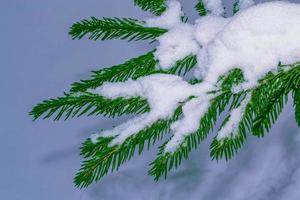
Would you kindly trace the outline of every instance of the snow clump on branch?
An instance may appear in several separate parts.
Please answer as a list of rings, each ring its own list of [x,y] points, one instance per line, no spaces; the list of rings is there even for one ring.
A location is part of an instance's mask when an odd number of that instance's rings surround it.
[[[159,44],[155,53],[155,57],[158,61],[158,68],[164,70],[172,68],[177,61],[191,55],[197,55],[197,66],[194,72],[194,77],[203,81],[193,85],[176,75],[156,74],[120,83],[107,83],[92,91],[106,97],[111,98],[123,97],[127,98],[140,96],[148,100],[151,111],[122,124],[110,130],[104,131],[98,135],[116,136],[111,145],[121,144],[127,138],[150,126],[159,119],[166,119],[171,117],[178,106],[183,103],[182,117],[171,125],[173,136],[166,146],[166,151],[173,152],[182,142],[184,137],[196,131],[199,127],[199,121],[206,112],[214,95],[207,93],[216,89],[217,82],[220,76],[235,68],[242,69],[245,81],[238,89],[243,90],[257,86],[258,81],[271,71],[276,72],[279,63],[286,64],[294,63],[300,60],[300,5],[286,2],[274,2],[264,3],[252,6],[253,0],[241,0],[240,11],[231,18],[224,18],[224,10],[221,0],[203,1],[210,14],[197,19],[194,25],[182,22],[183,13],[179,1],[168,1],[168,8],[161,16],[146,20],[146,26],[167,28],[168,32],[158,38]],[[232,111],[229,121],[219,132],[218,139],[229,137],[234,131],[245,110],[245,106],[249,100],[248,96],[240,106]]]

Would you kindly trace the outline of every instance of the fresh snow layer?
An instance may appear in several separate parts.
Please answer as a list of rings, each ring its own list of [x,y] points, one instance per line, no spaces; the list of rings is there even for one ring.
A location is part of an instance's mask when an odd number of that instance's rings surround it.
[[[203,0],[203,4],[204,2],[205,7],[208,11],[209,13],[213,15],[220,16],[224,14],[224,7],[222,1],[223,0]]]
[[[230,18],[224,18],[220,16],[223,12],[223,6],[220,0],[208,0],[204,2],[211,14],[196,20],[194,24],[183,23],[180,19],[183,15],[180,4],[176,1],[168,1],[168,8],[163,15],[146,21],[147,26],[156,26],[170,29],[167,33],[158,38],[159,45],[154,55],[159,62],[158,68],[166,69],[171,68],[178,60],[190,55],[197,55],[198,64],[194,72],[195,77],[203,81],[194,85],[189,84],[179,76],[163,74],[157,74],[118,83],[106,83],[91,92],[110,98],[122,97],[127,98],[138,96],[146,98],[152,110],[148,113],[141,115],[110,130],[105,131],[92,137],[94,142],[99,135],[106,136],[116,136],[111,145],[120,144],[130,136],[150,126],[158,120],[170,118],[178,106],[182,105],[183,114],[181,119],[171,125],[173,136],[166,146],[166,151],[173,151],[181,144],[186,136],[196,131],[199,127],[200,121],[203,115],[208,109],[210,101],[214,96],[206,94],[210,91],[216,89],[218,78],[234,68],[239,68],[243,71],[246,82],[233,88],[233,92],[256,86],[258,81],[269,71],[276,71],[279,62],[286,64],[294,63],[300,60],[300,5],[286,2],[269,2],[250,7],[254,2],[249,0],[240,1],[240,11],[234,16]],[[232,110],[229,120],[219,132],[217,139],[223,139],[235,134],[249,99],[248,96],[238,108]]]
[[[205,46],[213,40],[220,31],[222,31],[227,24],[230,20],[226,18],[210,15],[199,18],[195,21],[194,30],[194,36],[199,45],[200,44],[201,46]]]
[[[299,60],[300,56],[300,5],[292,3],[275,1],[277,2],[262,3],[241,11],[231,18],[225,18],[213,15],[198,18],[194,25],[183,23],[182,22],[176,25],[158,39],[159,43],[155,56],[158,59],[160,68],[165,69],[171,68],[177,61],[191,54],[198,54],[198,68],[195,73],[196,78],[200,78],[212,83],[216,82],[219,76],[234,68],[241,68],[248,83],[244,87],[254,87],[258,79],[262,78],[267,72],[276,70],[279,62],[287,64],[293,63]],[[250,6],[254,2],[245,0],[240,2],[240,6],[243,8]],[[210,2],[215,6],[217,1],[207,1],[207,7]]]
[[[230,136],[233,137],[238,134],[238,126],[243,117],[245,110],[247,105],[250,100],[251,96],[248,94],[238,107],[232,110],[230,114],[229,120],[227,122],[221,129],[218,133],[217,138],[218,139],[220,140],[226,138]]]
[[[173,152],[183,141],[185,137],[186,136],[197,131],[199,127],[200,121],[202,116],[206,113],[209,106],[209,100],[210,100],[209,96],[204,95],[201,97],[195,98],[186,103],[183,107],[183,118],[172,124],[171,129],[173,132],[173,136],[170,140],[166,145],[165,150],[167,152]]]
[[[192,25],[188,24],[183,24],[176,26],[172,29],[169,30],[166,34],[162,35],[159,39],[160,44],[154,54],[157,60],[158,58],[159,62],[159,66],[163,69],[168,69],[172,67],[173,67],[176,62],[177,61],[191,54],[196,54],[199,50],[199,46],[193,35],[193,32],[194,28]]]
[[[225,73],[229,70],[237,67],[242,69],[245,77],[250,86],[255,86],[257,80],[263,77],[267,72],[277,70],[278,63],[290,64],[299,61],[300,57],[300,5],[284,2],[272,2],[257,5],[240,12],[235,16],[230,19],[230,21],[205,48],[205,55],[201,55],[206,58],[205,62],[199,60],[199,68],[206,68],[207,70],[204,79],[211,82],[216,82],[219,76]]]
[[[169,29],[172,28],[181,23],[182,20],[181,19],[184,14],[182,11],[181,4],[177,1],[168,1],[167,3],[167,7],[168,9],[160,16],[155,18],[151,18],[146,20],[146,25],[152,27],[157,27]]]
[[[128,137],[144,129],[160,119],[166,119],[172,115],[177,107],[191,96],[196,96],[205,95],[211,88],[207,85],[198,84],[192,85],[185,81],[180,76],[165,74],[155,74],[149,76],[143,77],[136,80],[129,80],[125,82],[109,83],[105,83],[100,87],[94,90],[90,90],[90,92],[99,94],[99,95],[114,99],[114,98],[123,97],[128,98],[137,96],[144,97],[148,101],[151,111],[126,122],[110,130],[106,130],[101,133],[102,136],[117,136],[112,142],[111,145],[120,144]],[[174,131],[182,133],[182,127],[174,128]],[[188,110],[183,109],[183,115],[189,115]],[[93,135],[93,140],[95,141],[99,135]]]

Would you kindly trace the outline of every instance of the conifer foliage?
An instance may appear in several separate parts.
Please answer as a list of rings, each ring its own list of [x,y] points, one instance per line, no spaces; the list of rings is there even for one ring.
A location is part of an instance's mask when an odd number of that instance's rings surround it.
[[[270,72],[260,80],[257,87],[233,93],[231,88],[244,81],[243,72],[239,69],[234,69],[219,78],[220,91],[210,91],[216,95],[210,101],[210,105],[200,121],[200,125],[197,131],[186,136],[181,144],[172,152],[165,152],[167,141],[159,147],[156,159],[150,165],[149,173],[156,180],[162,177],[166,177],[169,171],[179,166],[183,160],[188,158],[189,153],[203,141],[214,128],[221,113],[230,113],[224,118],[220,129],[228,123],[231,111],[241,106],[242,102],[247,102],[246,106],[235,133],[221,140],[216,136],[213,140],[210,147],[212,159],[218,160],[223,158],[228,160],[233,157],[246,141],[247,133],[262,138],[270,129],[278,117],[287,102],[290,93],[294,101],[295,119],[300,127],[300,62],[289,65],[278,65],[278,73]],[[61,97],[43,101],[35,106],[30,113],[34,120],[41,118],[66,119],[88,115],[102,115],[110,117],[114,117],[129,114],[137,115],[150,112],[151,108],[144,97],[118,98],[112,99],[89,92],[107,82],[123,82],[130,79],[135,80],[139,78],[153,74],[172,74],[184,77],[197,65],[197,55],[190,55],[176,62],[172,68],[164,70],[157,68],[158,62],[155,56],[156,49],[149,52],[118,65],[93,71],[90,79],[73,83],[70,90]],[[145,148],[149,149],[153,144],[165,138],[164,136],[171,132],[171,124],[182,117],[182,107],[185,102],[181,102],[171,117],[165,119],[161,119],[144,129],[129,137],[121,144],[114,145],[110,144],[114,137],[100,137],[93,141],[89,138],[82,144],[81,154],[85,159],[74,180],[74,184],[81,188],[89,186],[93,181],[98,181],[109,172],[117,171],[122,164],[129,160],[136,153],[141,154]],[[80,39],[87,37],[92,40],[100,40],[119,39],[131,41],[143,40],[152,41],[169,31],[167,29],[146,26],[144,22],[129,18],[105,18],[99,19],[92,17],[91,19],[78,22],[71,27],[69,34],[74,39]],[[134,4],[146,11],[150,11],[155,15],[161,15],[166,9],[166,0],[134,0]],[[203,1],[198,0],[195,7],[200,16],[205,16],[208,12]],[[189,80],[191,85],[201,82],[201,80]],[[239,10],[236,0],[233,9],[235,13]],[[195,98],[191,96],[187,101]]]

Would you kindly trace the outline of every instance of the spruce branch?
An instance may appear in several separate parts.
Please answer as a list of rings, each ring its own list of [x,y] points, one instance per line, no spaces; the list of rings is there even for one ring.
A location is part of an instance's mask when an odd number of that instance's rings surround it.
[[[294,105],[295,113],[295,118],[298,125],[299,127],[300,125],[300,87],[298,87],[294,89],[292,94],[293,94]]]
[[[129,78],[136,79],[140,77],[156,73],[184,74],[191,70],[196,64],[196,56],[189,56],[176,62],[175,66],[168,71],[157,70],[156,67],[157,62],[154,58],[153,51],[146,54],[128,61],[123,64],[93,72],[92,79],[74,83],[70,91],[72,93],[65,93],[64,97],[59,97],[55,99],[46,100],[34,107],[32,111],[28,114],[32,115],[34,120],[35,120],[45,114],[44,119],[49,118],[54,115],[54,120],[59,120],[65,113],[65,119],[77,116],[82,116],[83,114],[94,115],[102,114],[111,117],[132,113],[138,114],[146,112],[150,109],[146,101],[137,97],[129,99],[119,98],[112,100],[93,94],[86,92],[89,89],[94,89],[100,86],[105,82],[115,82],[128,80]]]
[[[147,27],[142,24],[145,24],[141,21],[129,18],[106,18],[98,19],[93,17],[89,20],[83,20],[74,24],[71,28],[69,32],[73,39],[80,39],[89,34],[88,38],[92,40],[96,40],[100,39],[102,40],[119,39],[131,41],[143,40],[150,39],[154,39],[168,31],[165,29],[154,27]]]
[[[89,89],[94,89],[100,86],[105,82],[118,82],[125,81],[129,79],[137,80],[137,78],[157,73],[167,73],[171,74],[184,75],[190,71],[196,64],[197,60],[195,55],[188,56],[183,59],[176,62],[174,66],[170,69],[165,71],[156,69],[156,66],[158,63],[153,54],[155,50],[154,50],[146,54],[132,59],[128,61],[123,64],[117,65],[107,68],[102,69],[97,71],[93,71],[92,79],[88,80],[82,80],[78,82],[72,84],[71,92],[83,92]]]
[[[300,64],[297,63],[289,66],[284,66],[288,69],[283,68],[280,72],[276,74],[270,73],[261,81],[261,85],[253,90],[253,95],[252,108],[254,117],[252,131],[253,135],[260,137],[263,137],[266,131],[269,131],[272,125],[277,119],[288,99],[288,94],[300,86]]]
[[[277,119],[279,115],[282,111],[285,104],[287,103],[289,91],[285,91],[284,83],[278,80],[277,82],[269,85],[265,85],[257,90],[254,90],[253,95],[256,100],[253,103],[253,109],[255,117],[253,121],[252,134],[258,137],[263,137],[266,131],[269,131],[272,125]],[[270,88],[271,85],[274,88]]]
[[[140,7],[142,10],[149,11],[155,15],[161,15],[166,9],[166,3],[165,5],[166,0],[134,0],[134,4]]]
[[[74,178],[74,182],[76,186],[81,188],[86,187],[94,181],[98,181],[110,171],[112,172],[119,169],[122,164],[131,159],[137,148],[139,154],[141,154],[146,144],[148,149],[157,141],[162,139],[164,135],[170,131],[170,126],[173,122],[178,120],[182,112],[181,106],[179,106],[174,113],[173,116],[168,119],[163,120],[159,120],[147,128],[128,138],[120,145],[116,145],[112,147],[108,145],[112,141],[113,137],[107,138],[98,138],[98,142],[94,143],[89,139],[83,143],[81,150],[81,155],[86,159],[83,163],[79,171]]]
[[[250,104],[248,104],[240,122],[235,133],[231,133],[231,136],[228,137],[224,139],[219,139],[215,136],[210,146],[210,157],[214,160],[219,160],[225,157],[226,161],[230,160],[238,151],[242,146],[244,143],[246,139],[247,127],[248,127],[251,120]],[[234,95],[231,103],[230,110],[231,110],[240,106],[241,101],[243,101],[248,93],[243,91],[238,94]],[[222,124],[223,125],[225,125],[230,116],[230,114],[228,114],[225,118]],[[221,126],[220,130],[223,127]]]
[[[295,64],[290,66],[284,66],[291,68],[287,70],[281,70],[277,75],[270,73],[260,81],[260,85],[250,91],[244,91],[250,93],[251,91],[251,98],[246,107],[245,112],[238,126],[237,133],[229,137],[219,141],[216,136],[210,146],[211,151],[210,155],[214,160],[219,160],[225,157],[226,160],[231,159],[243,145],[246,139],[247,131],[258,137],[264,137],[265,132],[269,130],[278,117],[287,101],[288,93],[294,88],[298,87],[300,82],[300,70],[299,63]],[[234,104],[233,108],[237,106]]]
[[[196,4],[195,8],[198,12],[199,16],[206,16],[207,15],[207,11],[203,2],[203,0],[198,0],[197,4]]]
[[[199,144],[206,138],[209,133],[214,127],[218,117],[225,109],[230,100],[233,96],[230,90],[233,86],[243,81],[243,76],[241,70],[236,69],[229,72],[226,76],[220,77],[221,87],[223,91],[221,94],[212,99],[211,104],[206,113],[202,117],[199,123],[200,123],[199,129],[196,132],[186,136],[183,142],[173,153],[165,152],[165,148],[166,142],[160,147],[156,158],[151,164],[151,169],[148,171],[149,175],[153,176],[156,181],[162,176],[167,177],[167,173],[174,168],[176,169],[181,163],[183,159],[187,159],[189,154],[192,149],[196,149]],[[235,98],[240,98],[241,94],[237,94]]]
[[[233,5],[233,14],[236,14],[239,10],[240,9],[239,6],[239,0],[234,0]]]
[[[186,136],[183,142],[173,153],[165,152],[165,147],[168,141],[159,147],[159,150],[156,159],[150,164],[151,168],[148,172],[149,175],[153,176],[155,180],[159,180],[162,176],[167,177],[168,172],[174,168],[176,169],[181,163],[183,159],[187,159],[189,154],[192,149],[196,149],[199,143],[204,140],[212,129],[219,113],[222,112],[226,105],[228,100],[231,98],[226,95],[221,95],[213,101],[210,107],[205,115],[201,118],[200,123],[200,128],[196,132]]]
[[[49,118],[54,115],[54,120],[58,120],[64,116],[65,120],[71,117],[80,116],[84,114],[91,115],[97,115],[101,114],[105,116],[113,117],[131,113],[138,114],[149,112],[150,108],[146,100],[142,99],[139,97],[130,98],[130,99],[119,98],[111,100],[96,94],[86,93],[81,94],[75,96],[71,94],[65,93],[64,97],[59,97],[55,99],[46,100],[39,104],[35,106],[29,114],[36,120],[44,115],[43,119]]]
[[[175,74],[184,76],[185,75],[195,67],[197,63],[197,56],[195,55],[190,55],[182,59],[177,61],[173,67],[166,71],[167,73],[171,74]]]
[[[157,72],[156,68],[157,62],[154,57],[153,52],[155,51],[150,51],[152,52],[147,53],[136,58],[131,59],[125,63],[102,69],[97,71],[93,71],[92,79],[88,80],[82,80],[73,84],[72,85],[71,92],[82,92],[88,89],[94,89],[100,86],[105,82],[116,82],[125,81],[129,79],[136,79],[140,77],[152,74]]]
[[[257,89],[252,92],[251,100],[247,105],[244,113],[236,131],[236,133],[233,133],[228,137],[224,139],[218,139],[216,136],[213,140],[210,146],[210,155],[212,159],[219,160],[223,158],[227,161],[233,158],[233,157],[243,145],[246,139],[246,134],[249,132],[259,137],[263,137],[265,132],[269,130],[273,123],[275,122],[282,110],[284,105],[287,101],[287,95],[284,93],[273,93],[264,101],[261,97],[261,90],[259,95]],[[267,89],[262,91],[267,92]],[[237,108],[234,105],[233,108]],[[266,95],[266,93],[263,94]]]

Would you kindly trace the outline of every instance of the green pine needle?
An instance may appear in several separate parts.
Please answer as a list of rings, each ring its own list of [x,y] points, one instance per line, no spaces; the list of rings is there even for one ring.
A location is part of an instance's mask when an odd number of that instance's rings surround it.
[[[162,139],[165,133],[168,133],[170,130],[170,126],[173,122],[178,120],[182,112],[181,106],[179,106],[174,113],[174,115],[168,119],[164,120],[159,120],[155,123],[134,135],[126,139],[124,143],[111,147],[109,145],[113,138],[98,138],[98,143],[92,143],[90,139],[83,143],[81,150],[81,155],[86,159],[83,163],[79,171],[74,178],[74,182],[76,186],[81,188],[86,187],[94,181],[98,181],[110,171],[112,172],[119,169],[122,164],[131,159],[137,148],[140,155],[144,148],[146,143],[148,149],[157,141]]]
[[[157,73],[167,73],[171,74],[184,75],[190,71],[197,63],[197,59],[195,55],[188,56],[181,60],[177,61],[171,69],[164,71],[155,68],[158,63],[153,54],[154,50],[146,54],[130,60],[122,64],[102,69],[97,71],[93,71],[92,79],[88,80],[83,80],[79,82],[72,84],[71,92],[82,92],[88,89],[94,89],[100,86],[105,82],[118,82],[125,81],[129,79],[133,79],[134,80],[141,77]]]
[[[138,114],[144,113],[150,111],[150,108],[146,100],[136,97],[128,99],[122,98],[113,99],[113,100],[94,94],[88,93],[84,93],[80,95],[74,95],[66,93],[63,97],[59,97],[55,99],[46,100],[39,104],[35,106],[29,114],[33,117],[34,121],[35,120],[43,116],[43,119],[49,118],[54,115],[54,120],[58,120],[64,116],[65,120],[71,117],[80,116],[84,114],[91,115],[97,115],[101,114],[105,116],[113,117],[131,113]]]
[[[152,168],[148,171],[149,175],[153,176],[156,181],[163,176],[166,178],[169,171],[174,168],[176,169],[181,163],[183,159],[187,159],[189,154],[192,149],[196,149],[200,142],[204,140],[212,129],[214,128],[216,120],[221,113],[225,110],[226,106],[229,102],[232,97],[230,90],[233,86],[243,81],[243,76],[241,70],[236,69],[231,71],[225,76],[220,78],[221,83],[221,87],[224,92],[213,99],[212,98],[211,104],[207,111],[203,116],[200,121],[200,127],[196,132],[191,134],[186,137],[181,145],[172,153],[165,153],[165,147],[166,143],[159,147],[159,151],[155,160],[151,164]],[[240,98],[241,94],[238,94],[236,98]]]
[[[199,16],[206,16],[207,15],[207,11],[204,4],[202,0],[198,0],[197,4],[196,4],[195,8],[198,12]]]
[[[210,146],[210,157],[214,160],[219,160],[225,157],[226,161],[230,159],[235,155],[245,142],[246,138],[247,129],[249,121],[251,118],[249,110],[250,110],[249,105],[251,104],[248,104],[236,131],[236,133],[231,133],[231,136],[227,138],[223,139],[219,139],[215,136]],[[247,94],[246,92],[240,92],[239,94],[235,94],[232,99],[230,109],[231,110],[240,106],[240,104],[245,98]],[[225,118],[219,130],[225,125],[228,120],[230,116],[230,114],[228,114]]]
[[[231,159],[243,145],[246,139],[246,133],[249,132],[258,137],[263,137],[265,134],[271,127],[278,117],[287,101],[288,94],[292,88],[299,86],[300,80],[299,76],[300,70],[299,64],[292,65],[290,70],[284,71],[284,70],[279,73],[275,75],[270,73],[262,80],[260,85],[255,89],[251,92],[252,94],[250,102],[246,106],[245,112],[239,124],[238,129],[236,134],[228,138],[221,140],[219,140],[215,137],[210,147],[211,151],[210,155],[212,159],[219,160],[225,157],[226,161],[227,160]],[[293,77],[293,81],[287,81],[291,80],[291,76]],[[236,108],[236,105],[232,106]]]
[[[167,73],[180,75],[183,76],[185,75],[195,67],[197,63],[197,56],[195,55],[190,55],[182,59],[177,61],[173,67],[166,71]]]
[[[128,18],[106,18],[98,19],[93,17],[89,20],[83,20],[74,24],[71,28],[69,33],[73,39],[82,39],[85,35],[89,35],[89,39],[94,40],[98,40],[98,39],[102,40],[119,39],[131,41],[143,40],[150,39],[154,39],[163,34],[167,32],[167,30],[160,28],[143,26],[143,22],[134,19]]]
[[[156,15],[160,15],[166,10],[166,6],[165,4],[166,0],[134,0],[135,5],[140,6],[142,10],[149,11],[154,14]]]
[[[236,14],[239,10],[239,0],[234,0],[233,7],[233,14]]]
[[[266,131],[267,132],[268,132],[277,119],[279,115],[282,111],[284,106],[287,102],[288,98],[288,92],[287,94],[284,90],[283,83],[282,84],[277,86],[279,87],[273,90],[275,91],[270,92],[270,90],[264,90],[262,86],[262,91],[258,91],[260,96],[256,96],[254,91],[253,109],[255,115],[255,119],[253,121],[252,134],[258,137],[263,137]],[[268,88],[270,87],[265,87]]]
[[[298,125],[299,127],[300,125],[300,87],[296,87],[293,91],[294,106],[295,112],[295,118]]]
[[[125,81],[129,79],[129,78],[133,79],[137,79],[137,78],[155,73],[158,71],[155,67],[158,64],[154,57],[153,52],[155,51],[152,51],[146,54],[130,60],[122,64],[113,66],[111,67],[102,69],[97,71],[93,71],[92,79],[88,80],[83,80],[79,82],[72,84],[71,92],[80,92],[85,91],[88,89],[94,89],[100,86],[105,82],[116,82]]]

